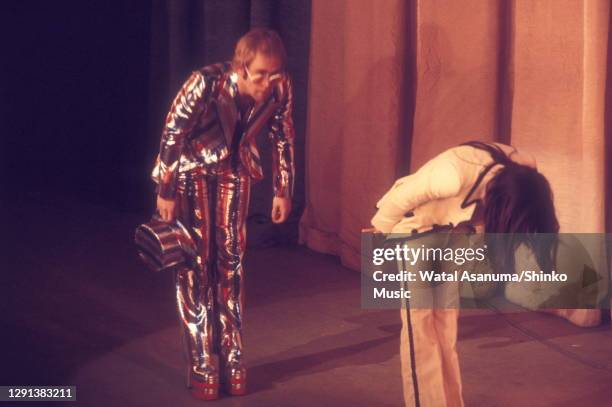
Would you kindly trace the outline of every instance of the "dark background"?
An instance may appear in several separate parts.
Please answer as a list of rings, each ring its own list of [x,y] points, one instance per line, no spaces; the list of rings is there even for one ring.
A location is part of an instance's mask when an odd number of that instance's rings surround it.
[[[83,201],[122,211],[137,212],[147,216],[154,210],[154,188],[149,176],[159,144],[159,138],[166,113],[174,96],[191,71],[207,64],[231,59],[235,41],[253,26],[265,26],[278,30],[289,52],[288,69],[295,82],[296,165],[297,173],[294,210],[288,224],[279,226],[270,224],[269,215],[272,194],[269,162],[270,148],[264,133],[259,137],[267,178],[253,187],[249,223],[249,245],[267,245],[296,240],[297,224],[304,202],[304,144],[310,15],[310,1],[295,2],[231,0],[221,1],[172,0],[139,1],[28,1],[2,2],[2,90],[3,111],[2,152],[3,174],[2,202],[10,204],[18,203],[20,199],[37,199],[43,209],[57,194],[71,198],[76,205]]]
[[[272,225],[269,216],[272,193],[269,158],[271,150],[264,134],[259,135],[267,178],[253,187],[248,229],[251,249],[294,243],[297,237],[297,225],[304,203],[304,144],[310,15],[310,2],[304,1],[185,0],[129,1],[0,1],[0,36],[2,43],[0,58],[1,144],[0,209],[2,224],[0,279],[1,384],[65,384],[73,371],[90,360],[127,342],[176,323],[172,274],[152,274],[139,262],[133,242],[134,228],[153,214],[155,198],[154,185],[149,177],[158,148],[163,123],[172,99],[191,71],[205,64],[231,59],[236,40],[254,26],[266,26],[278,30],[289,53],[288,69],[294,80],[297,179],[292,216],[285,225]]]

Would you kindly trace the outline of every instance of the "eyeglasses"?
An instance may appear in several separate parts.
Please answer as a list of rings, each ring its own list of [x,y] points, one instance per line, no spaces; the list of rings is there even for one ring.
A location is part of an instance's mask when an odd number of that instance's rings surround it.
[[[282,79],[284,75],[283,71],[271,73],[267,72],[256,73],[252,74],[248,69],[246,65],[243,65],[245,71],[250,81],[256,84],[261,84],[267,79],[268,83],[273,83]]]

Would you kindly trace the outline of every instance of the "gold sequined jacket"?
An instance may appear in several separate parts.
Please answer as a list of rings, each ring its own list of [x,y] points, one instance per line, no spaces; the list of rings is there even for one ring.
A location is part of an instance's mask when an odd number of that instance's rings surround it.
[[[161,138],[160,151],[152,176],[159,186],[158,193],[162,198],[173,199],[176,195],[179,175],[198,167],[206,168],[229,158],[232,153],[232,143],[238,140],[237,149],[240,161],[251,177],[255,180],[263,179],[263,173],[255,138],[265,126],[269,127],[269,138],[272,144],[274,196],[291,197],[293,191],[294,175],[294,161],[293,157],[294,131],[292,116],[292,86],[288,74],[274,86],[269,98],[254,107],[246,119],[245,126],[238,126],[239,114],[236,101],[238,95],[237,76],[232,72],[230,63],[221,63],[207,66],[192,73],[177,95],[167,116]]]

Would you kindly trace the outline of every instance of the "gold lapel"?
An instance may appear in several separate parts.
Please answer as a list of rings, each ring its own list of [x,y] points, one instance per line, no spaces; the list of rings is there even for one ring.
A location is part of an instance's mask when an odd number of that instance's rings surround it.
[[[238,118],[238,112],[233,93],[236,90],[229,88],[232,86],[230,78],[228,74],[220,85],[219,93],[216,104],[218,117],[222,127],[227,147],[231,146]]]

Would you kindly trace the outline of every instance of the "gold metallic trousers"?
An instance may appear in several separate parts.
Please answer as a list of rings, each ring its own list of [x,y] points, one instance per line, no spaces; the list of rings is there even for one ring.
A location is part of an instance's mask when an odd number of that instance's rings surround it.
[[[186,353],[192,374],[205,380],[218,372],[217,353],[221,356],[223,366],[240,364],[242,356],[242,329],[244,294],[244,274],[242,263],[246,242],[246,218],[248,207],[250,187],[250,178],[239,164],[233,163],[228,159],[213,167],[204,169],[196,169],[181,175],[179,180],[178,217],[188,229],[196,245],[197,255],[191,267],[182,268],[176,272],[176,297]]]

